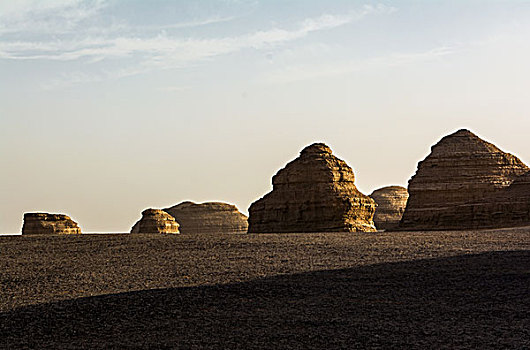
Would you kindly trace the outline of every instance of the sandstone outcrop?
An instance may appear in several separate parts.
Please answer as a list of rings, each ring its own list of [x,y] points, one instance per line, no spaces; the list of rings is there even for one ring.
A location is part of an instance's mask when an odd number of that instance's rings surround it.
[[[81,234],[81,230],[77,223],[68,216],[63,214],[37,213],[24,213],[24,220],[22,230],[22,235],[31,234]]]
[[[179,225],[173,217],[167,213],[162,210],[154,209],[147,209],[142,212],[142,218],[131,228],[131,233],[151,233],[174,234],[179,234]]]
[[[390,230],[395,228],[398,226],[406,207],[408,197],[408,193],[407,189],[401,186],[387,186],[374,191],[370,196],[376,203],[377,205],[373,220],[377,229],[380,230]]]
[[[176,219],[180,225],[180,232],[193,234],[198,233],[247,233],[248,223],[247,217],[238,210],[236,206],[231,204],[218,202],[208,202],[199,204],[187,201],[163,210]]]
[[[503,196],[504,191],[519,177],[527,173],[530,169],[515,156],[504,152],[492,144],[481,139],[468,130],[460,130],[446,137],[431,148],[431,152],[423,161],[419,162],[417,172],[411,179],[408,187],[409,197],[405,212],[398,228],[405,230],[433,230],[487,227],[498,227],[505,224],[499,223],[495,224],[491,223],[493,203]]]
[[[272,178],[273,190],[252,204],[249,209],[249,233],[300,232],[329,232],[333,231],[356,232],[367,232],[376,230],[372,221],[375,210],[375,203],[372,199],[358,191],[354,183],[354,174],[351,168],[342,160],[334,156],[331,149],[323,143],[315,143],[303,149],[299,157],[289,163]]]

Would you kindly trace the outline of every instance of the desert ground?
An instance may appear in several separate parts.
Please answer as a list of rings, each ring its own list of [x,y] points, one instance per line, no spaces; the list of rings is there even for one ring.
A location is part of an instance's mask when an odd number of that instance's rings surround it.
[[[152,348],[279,349],[343,348],[528,349],[530,344],[530,227],[498,230],[428,232],[277,234],[110,235],[0,236],[0,349]]]

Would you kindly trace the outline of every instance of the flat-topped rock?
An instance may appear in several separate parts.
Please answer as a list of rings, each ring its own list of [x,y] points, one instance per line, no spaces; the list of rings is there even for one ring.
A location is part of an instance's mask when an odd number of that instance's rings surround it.
[[[354,183],[355,178],[352,169],[342,160],[334,156],[331,149],[323,143],[315,143],[303,149],[299,157],[289,163],[272,178],[273,190],[252,204],[249,209],[249,233],[300,232],[330,232],[334,231],[355,232],[368,232],[376,230],[372,219],[375,211],[375,203],[372,199],[358,191]]]
[[[401,186],[387,186],[374,191],[370,196],[376,203],[377,205],[373,220],[377,229],[380,230],[390,230],[395,228],[398,226],[406,207],[407,200],[409,195],[407,189]]]
[[[484,226],[487,222],[482,217],[491,215],[484,206],[485,212],[480,213],[476,212],[477,205],[486,203],[485,198],[493,198],[502,190],[510,186],[515,179],[529,171],[528,167],[514,155],[502,151],[494,145],[483,140],[468,130],[460,130],[441,139],[436,145],[431,148],[431,152],[423,161],[419,162],[417,172],[411,179],[408,187],[409,197],[406,209],[399,226],[402,230],[433,230],[475,228]]]
[[[198,233],[247,233],[248,223],[247,217],[239,211],[235,205],[219,202],[207,202],[198,204],[190,201],[186,201],[174,206],[163,210],[175,218],[180,225],[180,232],[193,234]]]
[[[24,213],[24,220],[22,230],[22,235],[31,234],[81,234],[81,230],[77,223],[68,216],[63,214],[53,214],[40,212],[38,213]]]
[[[150,233],[173,234],[179,234],[179,225],[176,221],[174,217],[162,210],[156,209],[147,209],[142,212],[142,218],[131,228],[131,233]]]

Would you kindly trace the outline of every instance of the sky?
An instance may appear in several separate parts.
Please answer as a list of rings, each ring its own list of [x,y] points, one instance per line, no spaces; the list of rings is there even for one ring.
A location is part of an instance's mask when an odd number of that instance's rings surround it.
[[[24,212],[39,211],[68,214],[81,225],[83,232],[128,232],[144,208],[165,208],[185,200],[230,202],[246,213],[250,204],[271,190],[271,177],[306,146],[314,142],[325,142],[354,169],[357,187],[366,195],[385,185],[406,185],[420,161],[441,137],[465,127],[529,164],[530,93],[530,1],[448,0],[444,1],[260,0],[142,1],[138,0],[0,0],[0,233],[20,233]]]

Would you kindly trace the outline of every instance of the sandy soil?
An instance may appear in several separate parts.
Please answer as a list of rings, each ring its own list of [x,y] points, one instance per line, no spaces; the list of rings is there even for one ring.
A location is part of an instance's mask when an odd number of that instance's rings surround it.
[[[530,345],[530,227],[504,230],[354,234],[339,233],[243,235],[137,235],[13,236],[0,237],[0,348],[326,348],[502,348],[525,349]]]

